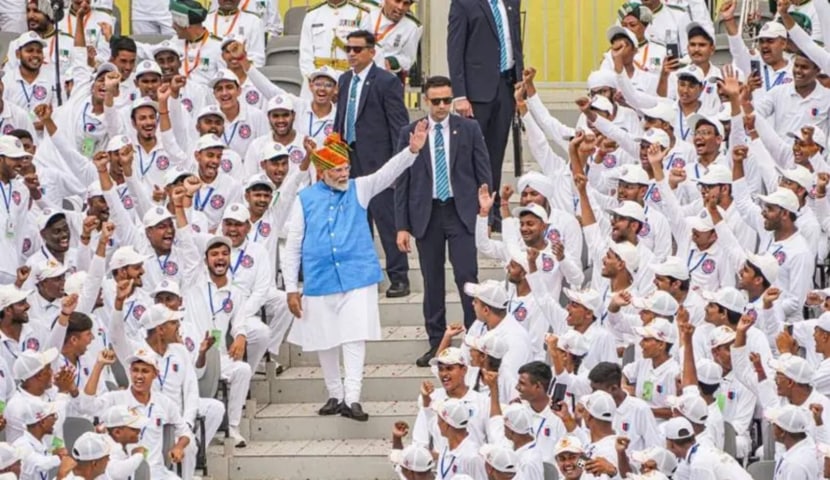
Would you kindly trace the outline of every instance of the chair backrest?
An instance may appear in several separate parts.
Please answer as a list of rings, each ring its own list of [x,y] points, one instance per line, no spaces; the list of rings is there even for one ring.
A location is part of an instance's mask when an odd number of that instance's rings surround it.
[[[120,361],[115,361],[110,367],[111,372],[115,380],[117,385],[122,388],[128,388],[130,382],[127,373],[126,369]]]
[[[10,43],[17,38],[21,34],[12,32],[0,32],[0,62],[5,62],[8,54]]]
[[[748,465],[746,469],[750,476],[755,480],[771,480],[774,478],[775,468],[775,461],[771,460],[762,460]]]
[[[134,473],[132,477],[133,480],[151,480],[150,469],[149,465],[146,460],[141,462],[141,463]]]
[[[279,65],[292,66],[296,67],[299,63],[299,45],[300,41],[298,35],[285,35],[287,36],[274,37],[269,40],[265,49],[266,61],[266,65]]]
[[[764,421],[763,436],[762,443],[763,441],[763,460],[774,460],[775,452],[775,443],[773,431],[773,427],[772,422]]]
[[[555,465],[545,462],[543,464],[543,476],[544,480],[558,480],[558,471]]]
[[[165,464],[167,468],[172,470],[174,468],[174,464],[170,460],[169,454],[175,443],[175,426],[171,424],[165,424],[163,427],[162,452],[163,457]]]
[[[301,6],[299,7],[294,7],[287,10],[283,20],[284,26],[283,35],[299,35],[301,31],[304,18],[306,14],[307,8]]]
[[[94,431],[94,426],[90,420],[80,417],[68,417],[64,419],[63,428],[63,439],[66,449],[71,452],[75,442],[84,433]]]
[[[295,95],[299,95],[302,86],[303,78],[299,68],[295,66],[274,65],[267,65],[261,69],[261,72],[273,83],[290,93]]]
[[[295,51],[277,50],[277,51],[266,52],[266,59],[265,64],[271,66],[295,66],[299,64],[299,51]]]
[[[113,1],[112,10],[112,15],[114,19],[113,34],[117,36],[121,36],[122,32],[122,20],[121,11],[117,5]]]
[[[155,34],[140,34],[131,36],[131,38],[137,42],[148,44],[157,44],[169,39],[170,37],[169,35]]]
[[[724,443],[723,450],[730,455],[735,458],[737,458],[737,453],[736,438],[737,434],[733,426],[728,422],[724,422]]]
[[[221,374],[221,363],[218,345],[214,345],[206,352],[205,361],[205,367],[203,376],[198,380],[199,392],[201,398],[214,398],[218,389],[218,385]]]
[[[623,366],[627,365],[631,363],[635,360],[635,344],[631,344],[626,347],[624,351],[622,360]]]

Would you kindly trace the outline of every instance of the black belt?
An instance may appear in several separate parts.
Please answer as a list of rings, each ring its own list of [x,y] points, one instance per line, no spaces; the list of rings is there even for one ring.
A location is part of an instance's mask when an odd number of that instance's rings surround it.
[[[449,197],[448,199],[444,200],[437,199],[433,199],[433,206],[437,206],[442,207],[447,206],[451,204],[454,204],[454,200],[453,197]]]

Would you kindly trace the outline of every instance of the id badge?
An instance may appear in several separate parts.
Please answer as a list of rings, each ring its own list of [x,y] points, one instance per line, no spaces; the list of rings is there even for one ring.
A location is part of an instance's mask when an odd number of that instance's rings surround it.
[[[58,437],[54,436],[53,435],[51,444],[53,452],[61,449],[65,447],[64,440]]]
[[[86,157],[91,159],[93,157],[96,143],[94,139],[90,137],[85,137],[82,142],[81,151],[82,155]]]
[[[726,397],[723,393],[719,393],[715,395],[716,399],[716,402],[718,407],[721,412],[723,412],[725,408],[726,398]]]
[[[14,221],[10,218],[9,217],[6,221],[5,228],[5,233],[6,237],[10,238],[14,237],[15,233],[15,225]]]
[[[654,385],[652,381],[646,381],[643,385],[642,395],[642,399],[646,401],[651,401],[653,397]]]
[[[220,340],[222,336],[222,331],[219,329],[212,329],[211,332],[211,336],[215,339],[214,346],[216,346],[220,345]]]

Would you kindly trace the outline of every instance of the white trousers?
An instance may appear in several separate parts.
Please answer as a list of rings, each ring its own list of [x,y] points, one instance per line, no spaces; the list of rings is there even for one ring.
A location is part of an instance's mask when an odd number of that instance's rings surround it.
[[[280,347],[292,323],[294,318],[287,306],[287,297],[285,292],[274,288],[271,289],[264,305],[265,309],[265,317],[267,321],[270,332],[268,347],[268,351],[275,356],[279,355]]]
[[[157,21],[145,21],[132,19],[132,35],[174,35],[175,31],[171,25]]]
[[[247,361],[250,365],[253,372],[257,367],[264,356],[269,346],[270,331],[268,326],[264,324],[258,316],[246,318],[247,342],[246,346],[247,354]]]
[[[228,381],[228,422],[230,427],[238,427],[242,416],[242,412],[249,389],[253,370],[250,364],[245,362],[232,360],[228,355],[221,356],[221,374],[222,378]]]
[[[207,446],[213,438],[221,425],[225,410],[223,403],[217,399],[209,398],[199,398],[198,414],[205,417],[205,443],[204,448],[207,449]],[[194,446],[191,453],[189,445],[182,463],[182,479],[187,480],[192,479],[195,473],[196,465],[196,457],[198,448],[195,439],[199,437],[199,432],[194,433],[194,441],[189,444]]]
[[[328,393],[330,398],[335,398],[344,402],[348,405],[360,401],[365,355],[365,341],[347,342],[335,348],[318,351],[318,356]],[[345,378],[341,381],[340,366],[340,353],[342,349]]]

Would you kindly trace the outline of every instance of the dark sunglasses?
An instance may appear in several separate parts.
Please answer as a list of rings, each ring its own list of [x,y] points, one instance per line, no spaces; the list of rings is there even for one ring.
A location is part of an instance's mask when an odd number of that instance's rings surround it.
[[[344,49],[347,53],[351,52],[358,53],[358,54],[368,47],[364,46],[348,46],[348,45],[344,47]]]
[[[452,104],[453,99],[450,97],[447,97],[443,98],[437,98],[429,99],[430,103],[434,106],[438,106],[442,103],[446,105],[448,105]]]

